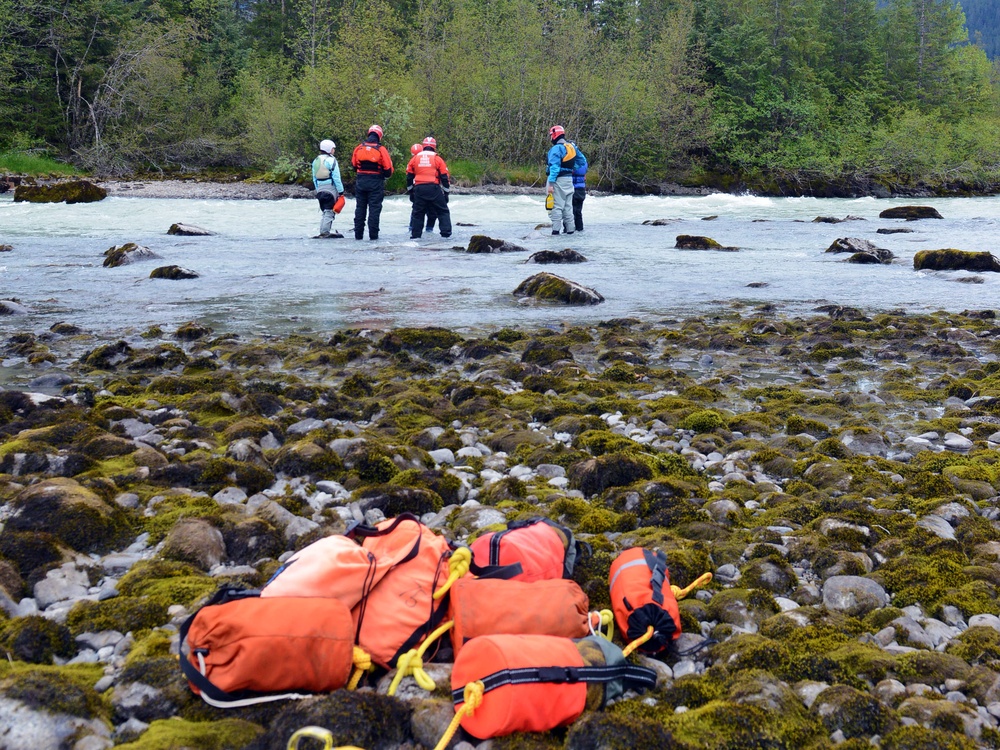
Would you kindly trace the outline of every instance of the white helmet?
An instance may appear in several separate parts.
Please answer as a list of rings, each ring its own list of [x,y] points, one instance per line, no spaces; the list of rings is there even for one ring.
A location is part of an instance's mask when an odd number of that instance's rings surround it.
[[[335,150],[336,146],[335,142],[329,139],[325,139],[320,142],[319,147],[320,151],[324,153],[331,153]]]

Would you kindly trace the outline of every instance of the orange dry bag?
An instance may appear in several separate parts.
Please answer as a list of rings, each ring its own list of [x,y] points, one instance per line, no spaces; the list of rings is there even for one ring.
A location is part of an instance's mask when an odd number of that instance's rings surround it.
[[[666,649],[682,633],[678,602],[693,589],[711,580],[712,574],[706,572],[684,590],[671,585],[665,553],[636,547],[625,550],[614,561],[610,570],[610,596],[617,624],[624,637],[632,643],[626,652],[635,647],[652,655]]]
[[[394,561],[388,558],[378,558],[355,541],[345,536],[336,535],[321,539],[296,553],[279,568],[261,591],[261,597],[329,597],[338,599],[352,609],[391,567]]]
[[[583,550],[589,550],[589,546],[576,541],[570,530],[546,518],[535,518],[530,520],[510,522],[506,530],[481,536],[470,545],[474,561],[479,567],[520,565],[523,571],[512,578],[527,582],[572,577],[577,558]]]
[[[548,635],[572,638],[581,638],[591,633],[588,597],[575,582],[563,579],[528,582],[524,581],[466,577],[459,580],[452,586],[450,593],[450,612],[454,625],[451,631],[454,652],[456,656],[465,644],[478,636],[499,634]]]
[[[345,199],[342,193],[334,203],[333,210],[335,214],[339,214],[343,209],[345,205]]]
[[[331,692],[347,685],[352,671],[354,656],[353,633],[349,610],[342,602],[331,598],[259,598],[258,592],[224,587],[183,624],[179,631],[181,649],[180,666],[192,690],[212,706],[235,707],[267,701],[304,697],[302,693]]]
[[[347,535],[359,539],[364,549],[377,557],[386,557],[397,561],[366,596],[354,607],[352,614],[356,629],[356,643],[370,655],[374,663],[387,668],[394,667],[399,656],[418,645],[440,624],[448,610],[447,597],[434,600],[433,595],[449,578],[449,560],[452,550],[447,540],[432,531],[410,513],[380,523],[375,527],[358,525],[348,530]]]
[[[577,641],[546,635],[493,635],[478,637],[468,642],[456,658],[451,681],[456,712],[462,715],[461,726],[474,737],[484,739],[520,732],[543,732],[572,723],[587,709],[600,709],[607,701],[621,696],[627,688],[639,690],[655,687],[656,673],[652,670],[627,663],[618,647],[601,637],[592,636]],[[478,701],[466,709],[467,686],[472,687]]]

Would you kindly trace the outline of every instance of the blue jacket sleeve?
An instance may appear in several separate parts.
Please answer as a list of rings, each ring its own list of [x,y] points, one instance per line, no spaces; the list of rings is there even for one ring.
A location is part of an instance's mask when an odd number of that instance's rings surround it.
[[[547,159],[548,169],[548,181],[553,183],[557,180],[561,166],[562,159],[566,154],[566,148],[561,144],[556,144],[550,148]]]
[[[334,165],[331,171],[332,180],[339,195],[343,195],[344,191],[338,160],[334,159]]]

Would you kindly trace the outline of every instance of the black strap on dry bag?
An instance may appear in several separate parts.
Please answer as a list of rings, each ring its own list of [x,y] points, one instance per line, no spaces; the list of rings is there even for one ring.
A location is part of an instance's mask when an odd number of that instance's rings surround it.
[[[655,687],[657,676],[655,670],[631,664],[621,664],[612,666],[594,666],[572,667],[559,666],[543,667],[533,667],[501,670],[483,678],[484,694],[503,686],[536,683],[567,684],[580,683],[607,683],[621,680],[626,689],[641,691]],[[453,690],[452,697],[456,707],[464,702],[464,687]]]

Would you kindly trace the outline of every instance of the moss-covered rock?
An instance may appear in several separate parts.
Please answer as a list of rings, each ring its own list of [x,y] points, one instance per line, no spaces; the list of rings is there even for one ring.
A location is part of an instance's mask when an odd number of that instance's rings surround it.
[[[836,685],[825,690],[817,696],[811,710],[820,718],[829,732],[842,731],[846,737],[867,737],[884,734],[897,726],[897,721],[890,710],[871,695],[845,685]]]
[[[1000,272],[1000,261],[988,251],[978,252],[963,251],[954,249],[944,249],[940,250],[925,250],[917,252],[914,256],[913,265],[915,270],[963,270],[977,272]]]
[[[96,632],[106,630],[115,630],[122,632],[145,630],[165,624],[168,620],[167,607],[160,603],[144,597],[122,596],[98,602],[84,600],[77,603],[69,612],[67,618],[67,626],[74,635],[86,632]]]
[[[190,750],[242,750],[263,731],[261,727],[250,722],[238,719],[221,719],[213,721],[188,721],[178,718],[153,721],[143,734],[135,741],[117,745],[120,750],[175,750],[179,748],[186,748]]]
[[[927,206],[899,206],[883,210],[879,215],[879,218],[888,219],[903,219],[910,221],[924,219],[943,219],[943,217],[935,208]]]
[[[729,247],[723,246],[713,239],[705,236],[685,235],[677,235],[675,242],[675,248],[679,249],[696,250],[709,250],[735,252],[740,249],[737,247]]]
[[[0,623],[0,647],[16,659],[33,664],[51,664],[53,656],[68,658],[74,655],[76,650],[69,630],[64,626],[40,616],[33,615],[13,619]]]
[[[86,180],[72,180],[43,185],[34,185],[20,184],[15,188],[14,197],[14,202],[51,203],[57,203],[64,202],[68,204],[96,202],[104,199],[108,195],[107,190]]]
[[[199,274],[194,271],[175,265],[170,265],[156,268],[151,272],[149,278],[154,279],[181,280],[199,278]]]
[[[884,750],[975,750],[977,744],[965,736],[948,731],[917,726],[904,726],[891,731],[883,737],[880,746]]]
[[[113,246],[104,252],[104,260],[102,266],[112,268],[133,264],[145,260],[158,259],[162,256],[160,256],[147,247],[132,242],[117,246]]]
[[[596,495],[611,487],[626,486],[642,480],[652,478],[653,472],[648,463],[644,460],[627,453],[618,452],[604,455],[575,464],[569,468],[568,475],[572,486],[580,490],[586,495]]]
[[[567,735],[564,746],[568,750],[629,750],[637,748],[656,748],[660,750],[686,750],[686,746],[677,741],[660,723],[652,719],[596,712],[586,715],[572,725]]]
[[[596,290],[582,286],[570,280],[549,273],[543,272],[530,277],[519,284],[512,294],[517,297],[531,297],[541,301],[554,302],[571,305],[595,305],[604,302],[604,297]]]

